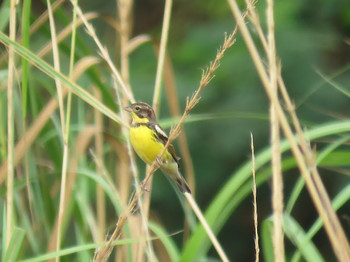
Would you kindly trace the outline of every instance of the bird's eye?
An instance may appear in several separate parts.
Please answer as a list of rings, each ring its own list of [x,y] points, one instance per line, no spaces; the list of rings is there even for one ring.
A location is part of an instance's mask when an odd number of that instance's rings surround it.
[[[136,106],[138,107],[135,107],[136,112],[137,111],[140,111],[140,107]]]

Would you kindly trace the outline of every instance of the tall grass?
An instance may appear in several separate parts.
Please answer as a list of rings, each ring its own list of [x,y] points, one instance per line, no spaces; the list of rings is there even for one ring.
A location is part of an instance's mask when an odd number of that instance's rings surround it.
[[[151,193],[158,189],[152,186],[152,176],[158,168],[157,161],[147,168],[144,181],[140,177],[140,172],[128,136],[129,119],[121,108],[136,101],[135,87],[131,86],[130,58],[134,51],[141,48],[153,38],[147,35],[132,36],[134,2],[130,0],[116,0],[117,12],[114,18],[106,18],[99,14],[85,12],[77,0],[63,6],[63,1],[42,1],[46,8],[40,16],[32,11],[31,0],[18,4],[13,0],[3,1],[0,9],[0,41],[4,44],[0,59],[1,71],[7,76],[0,79],[0,130],[1,162],[0,171],[1,261],[90,261],[209,261],[212,256],[223,261],[240,260],[226,255],[227,239],[217,237],[239,205],[253,194],[251,225],[256,234],[251,236],[257,262],[263,256],[265,261],[327,261],[312,239],[321,228],[325,229],[335,257],[339,261],[350,261],[350,250],[348,241],[336,213],[350,198],[349,186],[342,187],[332,200],[328,195],[317,168],[330,156],[339,157],[334,167],[344,165],[344,152],[336,150],[349,140],[350,125],[345,120],[318,125],[304,131],[282,77],[275,39],[274,0],[267,1],[267,29],[265,33],[256,8],[256,1],[246,1],[246,11],[242,13],[234,0],[228,0],[227,4],[237,24],[225,37],[214,58],[205,54],[208,63],[196,90],[190,90],[182,112],[177,100],[176,75],[167,47],[171,34],[173,0],[165,1],[160,43],[153,41],[157,63],[153,93],[152,104],[158,115],[165,107],[160,103],[164,87],[172,117],[169,121],[173,124],[166,147],[178,137],[186,176],[192,189],[201,176],[194,176],[195,166],[204,164],[192,161],[183,125],[194,121],[209,122],[210,117],[229,122],[235,115],[229,113],[222,118],[217,114],[187,118],[195,107],[203,103],[200,99],[210,82],[215,82],[214,76],[223,72],[217,71],[229,48],[235,49],[236,33],[240,32],[249,52],[270,102],[270,122],[271,144],[257,153],[251,140],[252,158],[230,175],[227,181],[206,206],[203,214],[196,201],[195,194],[178,195],[185,214],[184,230],[173,233],[151,216]],[[292,212],[296,202],[303,201],[301,192],[305,185],[319,215],[309,230],[304,229]],[[259,224],[258,216],[259,186],[266,184],[272,179],[271,216]],[[113,47],[117,50],[113,56],[91,23],[105,20],[112,24],[117,36]],[[283,175],[286,171],[299,167],[301,178],[295,183],[291,196],[284,196]],[[310,144],[314,140],[336,135],[340,137],[316,154]],[[174,239],[174,235],[184,233],[184,243],[180,248]],[[252,37],[254,31],[263,49],[258,49]],[[293,250],[284,248],[287,240],[294,244]],[[247,20],[254,29],[248,28]]]

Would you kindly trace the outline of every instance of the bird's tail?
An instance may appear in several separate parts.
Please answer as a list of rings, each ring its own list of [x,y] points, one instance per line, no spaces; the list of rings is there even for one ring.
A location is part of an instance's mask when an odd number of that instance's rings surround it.
[[[181,174],[178,169],[178,164],[175,162],[171,163],[169,163],[166,165],[161,166],[160,169],[166,174],[168,178],[172,179],[176,184],[181,192],[184,193],[191,193],[191,191],[187,183]]]
[[[190,193],[191,195],[191,191],[187,183],[183,177],[179,174],[179,176],[175,179],[174,179],[176,183],[176,184],[181,192],[184,193]]]

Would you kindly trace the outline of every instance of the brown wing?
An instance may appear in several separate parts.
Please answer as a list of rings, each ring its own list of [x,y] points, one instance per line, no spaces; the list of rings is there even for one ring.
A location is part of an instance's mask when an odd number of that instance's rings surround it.
[[[168,137],[166,133],[163,128],[161,128],[158,124],[154,124],[150,126],[155,132],[157,134],[157,138],[163,143],[164,146],[167,143],[168,139]],[[170,153],[177,164],[179,165],[179,161],[180,159],[176,154],[176,152],[174,147],[171,143],[168,147],[168,149],[169,153]]]

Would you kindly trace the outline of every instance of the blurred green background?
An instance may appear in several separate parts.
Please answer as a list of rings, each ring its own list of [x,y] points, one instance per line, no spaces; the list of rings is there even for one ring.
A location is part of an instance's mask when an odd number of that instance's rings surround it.
[[[255,153],[269,146],[268,100],[244,43],[238,33],[236,43],[226,53],[211,83],[201,94],[202,99],[191,114],[185,128],[196,176],[196,199],[203,210],[237,169],[250,159],[250,132],[254,135]],[[298,116],[306,129],[337,119],[348,119],[350,110],[349,97],[325,81],[321,75],[331,78],[338,85],[349,93],[350,74],[349,70],[350,46],[350,5],[348,0],[329,1],[325,0],[302,0],[288,1],[276,0],[275,5],[275,13],[277,52],[282,64],[282,73],[289,93],[296,106]],[[223,42],[225,33],[231,33],[236,25],[226,2],[214,0],[201,1],[174,0],[168,44],[168,49],[175,75],[181,109],[184,109],[186,99],[197,89],[203,69],[214,59],[217,50]],[[253,261],[255,255],[254,250],[253,210],[252,197],[247,197],[231,216],[218,237],[229,257],[235,261]],[[157,62],[152,44],[147,42],[130,55],[130,81],[136,100],[151,103],[154,89]],[[166,179],[158,172],[154,179],[151,208],[152,216],[157,217],[170,233],[183,229],[183,211],[175,193]],[[134,2],[133,13],[133,29],[132,36],[147,34],[155,41],[159,41],[163,16],[164,0],[140,0]],[[308,228],[318,216],[305,189],[302,201],[298,202],[293,213],[303,227]],[[114,0],[87,0],[78,2],[84,12],[92,11],[100,13],[104,17],[116,17],[117,7]],[[103,19],[94,19],[92,22],[100,39],[107,47],[112,57],[116,57],[115,32]],[[258,200],[259,222],[271,215],[271,189],[268,182],[258,188]],[[345,184],[349,183],[348,177],[336,175],[332,170],[320,168],[321,173],[331,197]],[[315,242],[327,261],[333,261],[334,257],[325,233],[321,231],[315,238]],[[285,173],[285,195],[287,199],[299,173],[296,168]],[[338,213],[347,233],[350,234],[349,213],[350,205],[346,204]],[[167,120],[170,116],[164,90],[161,105],[160,122]],[[256,6],[263,22],[265,17],[265,1],[259,1]],[[31,48],[40,47],[43,40],[39,37],[31,39]],[[37,1],[33,1],[34,8],[38,13],[47,7]],[[318,149],[322,149],[327,141],[318,141],[314,146]],[[286,255],[290,254],[292,244],[286,240]],[[91,39],[86,35],[86,45],[95,48]],[[114,225],[115,217],[108,217],[109,227]],[[200,116],[210,120],[202,121],[191,121],[191,116],[193,120]],[[182,234],[174,237],[181,246]],[[140,170],[144,170],[144,164],[139,161]],[[67,10],[71,11],[71,5],[67,3]],[[106,80],[111,72],[106,71]],[[84,87],[84,78],[79,83]],[[209,252],[216,256],[215,249]],[[349,164],[345,169],[349,172]]]

